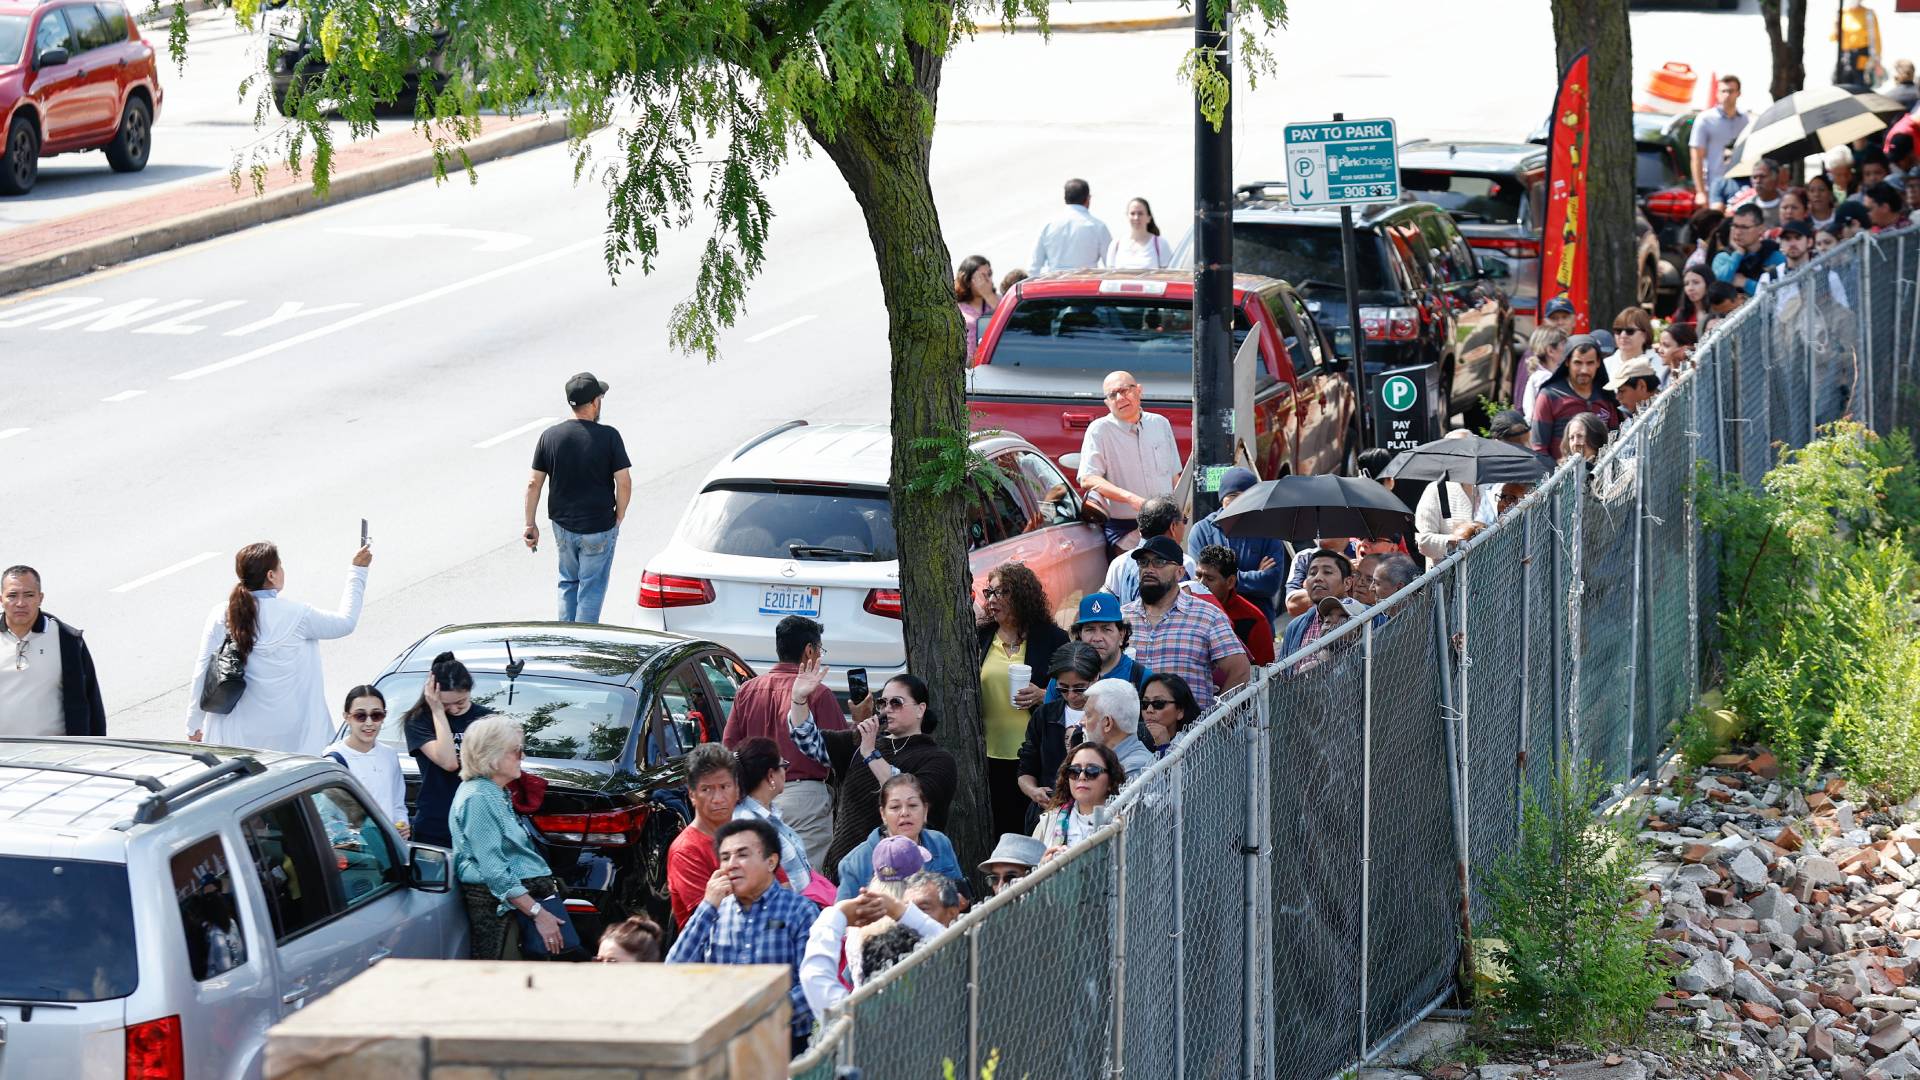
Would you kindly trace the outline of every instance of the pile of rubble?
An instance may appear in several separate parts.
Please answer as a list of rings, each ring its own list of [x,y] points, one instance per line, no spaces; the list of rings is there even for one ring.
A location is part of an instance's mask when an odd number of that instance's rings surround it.
[[[1659,852],[1645,867],[1650,899],[1662,910],[1660,936],[1680,967],[1675,989],[1659,1006],[1694,1030],[1704,1049],[1719,1047],[1720,1078],[1838,1077],[1844,1080],[1891,1080],[1920,1075],[1920,840],[1920,827],[1855,807],[1844,781],[1833,779],[1811,795],[1782,783],[1771,753],[1722,755],[1694,776],[1687,797],[1656,796],[1642,836]]]

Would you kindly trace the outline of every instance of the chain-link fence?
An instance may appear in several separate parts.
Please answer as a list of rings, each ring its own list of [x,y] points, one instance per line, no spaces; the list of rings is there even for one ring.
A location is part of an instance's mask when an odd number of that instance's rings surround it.
[[[1699,526],[1695,473],[1758,482],[1783,448],[1804,445],[1820,425],[1847,414],[1882,431],[1919,426],[1920,230],[1856,238],[1763,288],[1706,337],[1693,360],[1593,461],[1563,465],[1495,524],[1407,588],[1221,699],[1151,770],[1131,779],[1099,831],[989,902],[837,1006],[794,1074],[816,1080],[858,1072],[866,1080],[974,1079],[997,1054],[1002,1077],[1330,1078],[1367,1059],[1453,993],[1490,867],[1515,844],[1524,792],[1543,793],[1562,754],[1598,763],[1619,784],[1653,771],[1673,723],[1713,676],[1711,647],[1722,595],[1715,538]]]

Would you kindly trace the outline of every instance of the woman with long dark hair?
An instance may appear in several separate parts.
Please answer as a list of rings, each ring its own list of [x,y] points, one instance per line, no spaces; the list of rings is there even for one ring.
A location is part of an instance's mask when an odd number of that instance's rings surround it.
[[[1706,293],[1712,281],[1711,272],[1703,265],[1691,265],[1683,273],[1679,299],[1676,310],[1671,320],[1672,324],[1696,327],[1707,310]]]
[[[471,699],[475,681],[467,668],[449,651],[435,655],[419,700],[401,717],[407,748],[417,765],[421,783],[411,826],[414,841],[451,847],[447,815],[460,783],[460,749],[467,729],[492,711]]]
[[[1113,241],[1107,254],[1107,266],[1119,269],[1159,269],[1170,265],[1172,253],[1171,245],[1164,239],[1146,199],[1137,197],[1129,201],[1127,209],[1128,234]]]
[[[982,255],[972,255],[963,260],[957,269],[954,287],[955,302],[963,319],[967,361],[971,364],[983,334],[999,301],[999,295],[995,288],[991,263]]]
[[[1141,734],[1146,742],[1158,752],[1164,753],[1185,727],[1196,720],[1200,713],[1196,698],[1187,682],[1180,676],[1169,673],[1158,673],[1148,679],[1141,693]]]
[[[911,773],[920,780],[930,826],[943,829],[959,782],[955,758],[931,736],[939,720],[929,705],[930,693],[925,681],[905,672],[887,680],[876,698],[876,714],[845,731],[822,730],[829,765],[837,781],[833,837],[824,866],[835,866],[881,824],[880,787],[896,773]]]
[[[1027,733],[1031,711],[1043,703],[1047,681],[1046,667],[1057,649],[1068,642],[1066,633],[1055,623],[1044,589],[1036,574],[1021,562],[1010,562],[990,570],[982,594],[982,616],[978,623],[980,713],[986,740],[989,791],[995,835],[1021,831],[1029,802],[1022,794],[1018,780],[1020,749]]]
[[[1044,814],[1033,835],[1047,846],[1045,857],[1049,858],[1092,834],[1101,824],[1098,812],[1126,781],[1126,770],[1113,750],[1097,740],[1091,740],[1076,747],[1070,752],[1057,777],[1053,795],[1053,807]]]
[[[287,577],[276,546],[262,542],[243,547],[235,556],[236,585],[207,621],[189,685],[190,704],[185,725],[189,740],[318,756],[330,744],[334,721],[324,695],[324,680],[318,642],[352,634],[360,615],[371,552],[366,546],[356,552],[338,610],[329,613],[280,596]],[[228,640],[244,666],[245,688],[229,713],[210,713],[201,708],[201,694],[209,666]]]

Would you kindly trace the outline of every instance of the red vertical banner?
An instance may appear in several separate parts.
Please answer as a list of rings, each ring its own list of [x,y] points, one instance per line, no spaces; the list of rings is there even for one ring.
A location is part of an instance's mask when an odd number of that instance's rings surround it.
[[[1587,171],[1589,140],[1589,55],[1584,49],[1571,61],[1562,77],[1551,115],[1546,210],[1541,263],[1540,310],[1544,313],[1546,303],[1555,298],[1566,298],[1576,310],[1576,333],[1591,329],[1588,277],[1587,210]]]

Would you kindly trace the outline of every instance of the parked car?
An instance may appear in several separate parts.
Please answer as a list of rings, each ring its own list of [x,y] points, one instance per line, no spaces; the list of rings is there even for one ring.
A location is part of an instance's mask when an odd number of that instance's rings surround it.
[[[1686,226],[1695,208],[1692,190],[1689,138],[1696,112],[1668,113],[1637,111],[1631,114],[1635,140],[1636,252],[1639,303],[1652,310],[1668,311],[1677,300],[1681,271],[1695,243]],[[1532,134],[1529,141],[1545,148],[1550,138],[1545,121]]]
[[[467,956],[467,920],[445,849],[406,844],[347,770],[325,759],[188,744],[83,738],[0,738],[0,914],[0,1080],[116,1076],[250,1080],[261,1076],[267,1028],[386,957],[453,959]]]
[[[1066,271],[1025,280],[1003,299],[981,341],[968,377],[968,402],[977,428],[1015,431],[1074,476],[1087,427],[1106,411],[1101,382],[1111,370],[1131,371],[1143,388],[1142,405],[1170,420],[1183,457],[1191,448],[1193,283],[1191,271]],[[1250,334],[1257,335],[1257,353],[1246,376],[1253,382],[1256,468],[1262,476],[1349,471],[1359,448],[1357,416],[1345,372],[1320,324],[1293,287],[1273,278],[1243,273],[1235,278],[1233,342],[1236,354]]]
[[[289,92],[297,83],[309,91],[318,85],[328,68],[318,31],[298,4],[283,1],[269,4],[262,17],[269,45],[268,60],[276,109],[288,117],[295,113],[289,101]],[[413,64],[397,94],[376,102],[382,108],[411,113],[422,90],[435,93],[450,70],[444,49],[450,33],[440,26],[422,30],[410,17],[401,22],[382,26],[379,35],[383,48],[396,52],[403,44],[413,52]]]
[[[828,686],[844,695],[849,668],[866,668],[873,689],[905,666],[897,543],[890,497],[891,434],[885,425],[810,424],[795,419],[752,438],[711,468],[666,548],[646,563],[638,598],[644,627],[695,635],[723,644],[757,664],[773,664],[773,629],[781,618],[797,613],[824,623]],[[976,603],[988,570],[1007,561],[1020,560],[1036,572],[1064,626],[1085,593],[1099,590],[1107,565],[1102,529],[1063,474],[1027,440],[1005,432],[975,434],[971,448],[996,467],[974,476],[965,495],[968,540]]]
[[[735,652],[721,645],[678,635],[599,624],[521,622],[444,626],[404,650],[374,682],[388,701],[390,718],[378,738],[401,753],[410,808],[417,802],[420,777],[407,751],[400,715],[418,701],[434,655],[450,650],[475,678],[472,701],[523,725],[525,770],[548,781],[544,802],[530,817],[556,874],[569,883],[568,908],[590,951],[603,928],[645,911],[670,928],[666,848],[693,817],[685,790],[684,755],[700,742],[719,740],[738,687],[754,674]]]
[[[1403,202],[1354,208],[1361,320],[1368,374],[1419,364],[1435,364],[1439,372],[1438,387],[1449,412],[1477,419],[1482,397],[1493,399],[1511,382],[1514,362],[1512,306],[1504,289],[1511,284],[1504,262],[1482,263],[1447,211],[1429,202]],[[1353,355],[1344,274],[1340,215],[1338,210],[1296,207],[1287,202],[1284,182],[1259,182],[1238,187],[1233,222],[1235,269],[1286,280],[1311,304],[1342,357]],[[1175,253],[1176,265],[1191,266],[1191,233]]]
[[[120,0],[39,3],[0,2],[0,129],[6,140],[0,148],[0,194],[16,195],[29,192],[37,180],[40,157],[103,149],[113,172],[137,172],[145,168],[151,149],[152,128],[163,100],[154,53]]]

